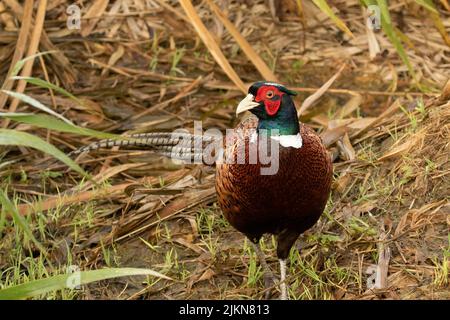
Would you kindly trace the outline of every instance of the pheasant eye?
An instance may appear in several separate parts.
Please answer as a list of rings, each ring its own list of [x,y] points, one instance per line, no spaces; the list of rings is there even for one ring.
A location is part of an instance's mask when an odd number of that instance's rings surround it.
[[[269,91],[266,93],[266,97],[270,99],[271,98],[274,96],[274,92],[273,91]]]

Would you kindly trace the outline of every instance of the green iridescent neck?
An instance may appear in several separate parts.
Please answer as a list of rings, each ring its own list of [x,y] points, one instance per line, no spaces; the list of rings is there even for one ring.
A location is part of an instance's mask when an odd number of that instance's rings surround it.
[[[284,96],[282,102],[282,104],[277,114],[273,117],[269,118],[259,119],[258,128],[257,128],[259,133],[267,132],[268,135],[296,135],[300,130],[298,118],[296,109],[293,102],[290,97]]]
[[[277,119],[269,120],[265,119],[267,120],[259,120],[258,128],[258,132],[261,133],[265,132],[269,135],[296,135],[299,131],[299,126],[298,121],[291,123],[286,123]]]

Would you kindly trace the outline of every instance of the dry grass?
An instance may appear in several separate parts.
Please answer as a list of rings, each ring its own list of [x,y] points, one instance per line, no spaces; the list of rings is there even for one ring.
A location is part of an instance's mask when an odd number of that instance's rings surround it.
[[[117,133],[130,133],[192,128],[194,120],[203,120],[203,128],[232,128],[239,120],[234,117],[235,106],[241,97],[240,84],[273,77],[300,91],[298,106],[332,76],[346,62],[346,67],[330,89],[302,115],[302,121],[320,131],[334,156],[335,186],[326,211],[317,225],[300,238],[290,257],[290,296],[296,299],[336,299],[413,298],[450,299],[448,275],[450,254],[449,221],[450,85],[442,90],[449,74],[449,49],[432,22],[417,5],[400,2],[391,5],[391,17],[403,35],[406,48],[424,92],[417,89],[393,47],[382,32],[369,33],[358,1],[333,1],[339,16],[352,31],[354,39],[342,32],[311,3],[303,1],[303,19],[299,18],[295,1],[286,1],[280,23],[275,23],[265,1],[232,1],[216,2],[237,30],[227,31],[225,20],[214,14],[208,2],[195,2],[195,10],[216,46],[205,46],[196,33],[189,16],[176,1],[93,1],[82,4],[82,30],[66,29],[66,1],[48,1],[42,32],[35,31],[42,18],[37,7],[33,11],[35,18],[32,23],[17,23],[32,10],[28,0],[22,8],[16,0],[0,2],[0,63],[2,88],[25,92],[81,126]],[[45,257],[10,220],[0,217],[0,284],[4,286],[63,272],[68,265],[78,265],[82,270],[108,266],[149,267],[172,277],[175,281],[135,278],[104,281],[86,286],[80,291],[66,290],[46,297],[72,299],[114,298],[125,299],[259,299],[264,296],[261,274],[254,255],[242,236],[225,222],[215,201],[213,168],[177,164],[166,158],[144,151],[105,150],[80,158],[77,162],[93,175],[97,185],[82,180],[78,174],[52,161],[33,149],[9,147],[0,149],[0,186],[14,200],[39,242],[48,249]],[[40,51],[56,49],[56,54],[44,56],[23,69],[23,74],[46,79],[66,89],[83,101],[82,105],[48,90],[7,80],[8,70],[27,53],[33,53],[38,43]],[[92,139],[1,120],[1,125],[36,134],[67,152],[89,143]],[[28,106],[7,100],[5,95],[0,95],[0,111],[29,111]],[[368,289],[371,271],[378,266],[384,270],[381,289]],[[271,266],[278,271],[273,239],[266,237],[263,247]],[[226,64],[216,64],[214,59],[220,50]],[[440,6],[440,14],[447,18],[450,13]],[[261,60],[248,59],[257,53]],[[382,48],[376,53],[374,41]],[[249,51],[242,39],[254,49]]]

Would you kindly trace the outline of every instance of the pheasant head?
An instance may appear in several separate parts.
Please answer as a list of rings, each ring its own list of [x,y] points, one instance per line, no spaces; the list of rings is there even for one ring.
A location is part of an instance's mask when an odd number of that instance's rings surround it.
[[[272,129],[276,129],[280,135],[295,135],[299,133],[299,125],[297,113],[294,103],[291,96],[296,95],[296,93],[279,84],[270,82],[256,82],[249,88],[247,96],[239,104],[236,111],[237,115],[245,111],[249,111],[255,115],[259,119],[257,131],[266,130],[270,134]]]

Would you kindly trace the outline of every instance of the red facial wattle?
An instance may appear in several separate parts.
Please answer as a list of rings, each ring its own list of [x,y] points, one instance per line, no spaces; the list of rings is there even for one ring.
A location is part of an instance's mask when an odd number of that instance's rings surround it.
[[[271,116],[275,115],[278,111],[281,103],[281,99],[279,99],[274,101],[272,100],[265,100],[264,102],[266,113],[270,116]]]
[[[282,97],[284,93],[279,90],[274,86],[262,86],[258,91],[257,95],[255,99],[256,102],[263,102],[267,115],[272,116],[277,114],[281,105]]]

